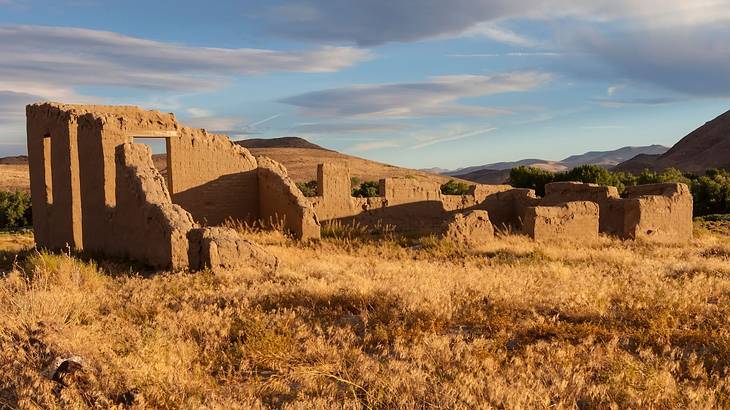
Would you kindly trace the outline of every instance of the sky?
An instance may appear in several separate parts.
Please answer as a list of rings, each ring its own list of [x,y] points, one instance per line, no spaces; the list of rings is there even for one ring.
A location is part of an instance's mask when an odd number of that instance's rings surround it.
[[[0,156],[25,154],[25,104],[43,101],[74,103],[127,104],[174,113],[183,124],[228,134],[234,139],[297,136],[338,151],[396,165],[417,168],[439,167],[448,169],[528,158],[556,160],[586,151],[655,144],[672,145],[695,128],[730,109],[730,0],[347,0],[199,1],[0,0]]]

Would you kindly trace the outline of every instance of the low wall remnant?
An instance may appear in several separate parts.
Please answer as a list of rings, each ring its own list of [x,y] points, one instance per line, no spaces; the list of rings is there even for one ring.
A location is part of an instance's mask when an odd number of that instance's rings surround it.
[[[572,239],[577,240],[593,240],[598,238],[599,228],[599,208],[596,203],[587,201],[573,201],[560,204],[547,206],[542,205],[528,208],[525,215],[524,232],[533,239],[539,241]]]

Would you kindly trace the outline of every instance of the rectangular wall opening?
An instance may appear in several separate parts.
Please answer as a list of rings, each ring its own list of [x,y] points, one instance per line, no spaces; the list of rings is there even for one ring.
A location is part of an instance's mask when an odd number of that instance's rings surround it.
[[[165,137],[149,136],[134,136],[133,141],[134,143],[147,145],[151,150],[153,163],[155,167],[165,179],[168,190],[172,195],[172,186],[171,182],[172,176],[170,171],[169,142],[169,138]]]
[[[53,187],[52,164],[51,156],[52,154],[52,145],[51,138],[50,134],[46,134],[43,139],[43,161],[44,171],[45,199],[46,203],[50,205],[53,203]]]

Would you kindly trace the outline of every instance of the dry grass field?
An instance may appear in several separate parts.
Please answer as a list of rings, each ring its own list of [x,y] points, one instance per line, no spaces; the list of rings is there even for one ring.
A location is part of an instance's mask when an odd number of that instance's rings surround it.
[[[235,271],[158,273],[145,272],[118,261],[89,262],[83,258],[23,251],[31,238],[0,237],[6,257],[20,253],[12,269],[6,264],[0,280],[0,408],[291,408],[720,408],[730,406],[730,244],[726,231],[697,226],[696,239],[688,246],[657,245],[602,239],[594,243],[537,244],[517,235],[508,235],[476,249],[464,249],[429,238],[418,240],[391,237],[371,242],[347,229],[329,229],[327,238],[318,243],[299,244],[277,233],[248,233],[281,261],[275,271],[252,267]],[[81,356],[84,366],[55,382],[43,374],[55,357]]]
[[[27,164],[0,164],[0,191],[23,191],[30,192],[30,185],[28,168]]]

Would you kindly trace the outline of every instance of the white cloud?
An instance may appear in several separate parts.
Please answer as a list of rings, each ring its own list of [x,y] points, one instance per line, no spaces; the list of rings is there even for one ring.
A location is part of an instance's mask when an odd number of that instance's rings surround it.
[[[482,36],[501,43],[525,47],[532,47],[536,45],[535,41],[512,31],[500,28],[491,23],[479,23],[466,31],[463,35],[472,36]]]
[[[307,123],[296,125],[290,128],[288,132],[304,134],[341,134],[364,133],[376,133],[401,131],[410,127],[406,124],[384,123]]]
[[[367,142],[356,144],[349,148],[348,150],[352,152],[366,152],[380,149],[401,147],[400,143],[393,141],[386,140],[384,141],[379,141]]]
[[[82,85],[101,85],[139,87],[167,90],[184,90],[207,89],[219,85],[228,77],[240,75],[252,75],[276,72],[328,72],[337,71],[369,58],[369,51],[348,47],[324,47],[302,51],[279,51],[241,48],[237,49],[192,47],[131,37],[115,33],[76,28],[33,26],[0,26],[0,79],[18,84],[38,84],[59,87],[70,87]]]
[[[496,127],[490,127],[488,128],[479,129],[457,132],[447,133],[443,135],[431,137],[431,139],[418,143],[410,147],[412,149],[419,149],[436,144],[453,141],[459,140],[476,136],[485,134],[496,130]]]
[[[505,109],[457,103],[460,99],[486,96],[501,93],[529,91],[551,80],[550,74],[530,71],[485,75],[456,75],[432,77],[429,81],[406,83],[366,84],[311,92],[283,99],[281,102],[299,107],[305,115],[325,117],[382,118],[397,118],[443,116],[484,116],[510,113]]]
[[[506,53],[485,53],[463,54],[448,54],[447,57],[462,58],[484,58],[507,57],[559,57],[565,55],[565,53],[551,52],[510,52]]]

